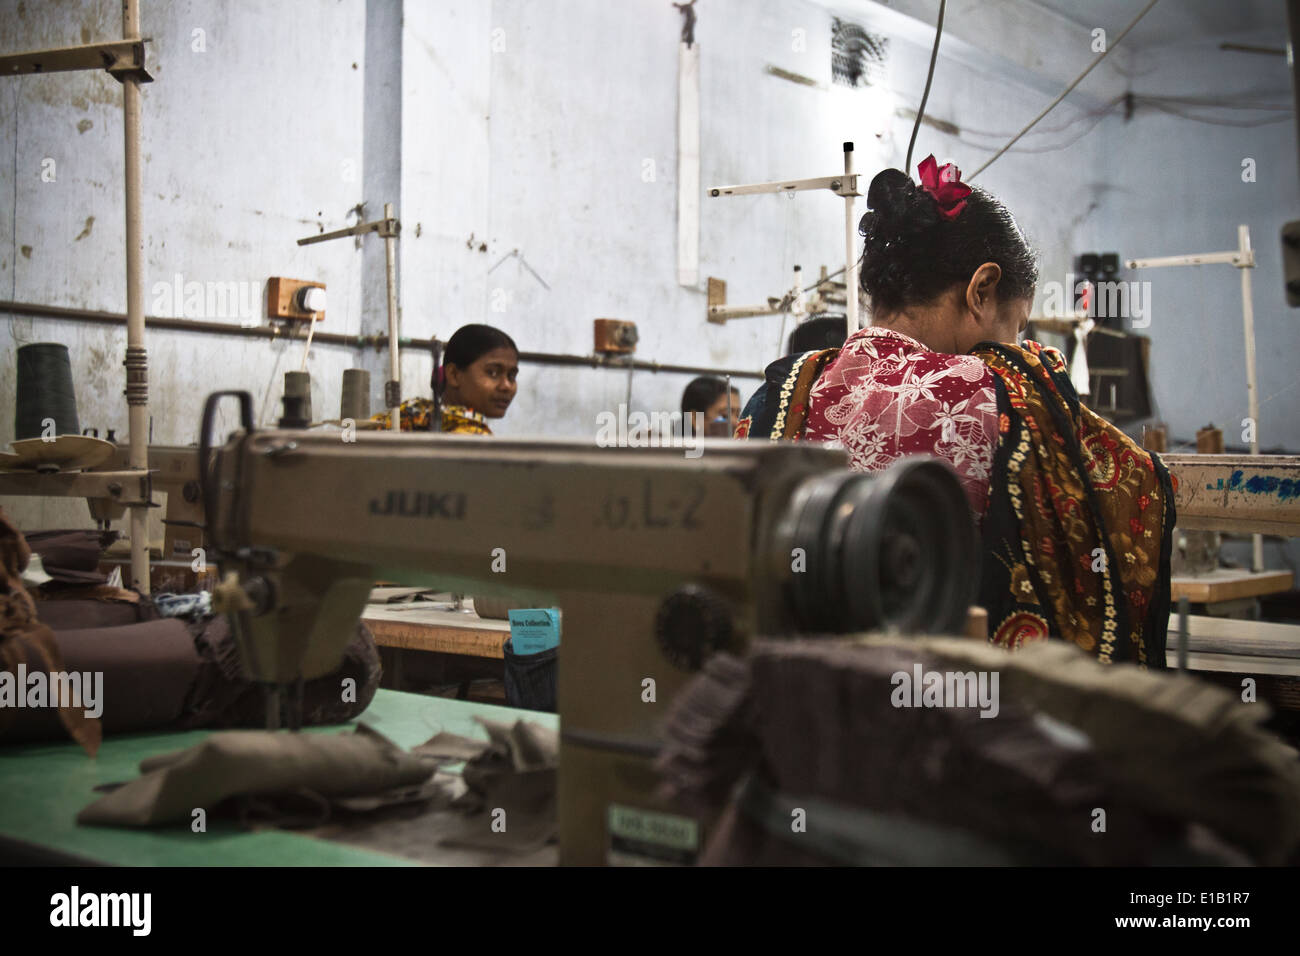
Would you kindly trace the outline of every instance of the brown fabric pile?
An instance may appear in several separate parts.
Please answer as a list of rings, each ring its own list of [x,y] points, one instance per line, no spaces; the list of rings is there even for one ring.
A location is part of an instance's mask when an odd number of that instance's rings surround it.
[[[48,568],[68,568],[68,575],[42,587],[50,599],[36,601],[19,578],[32,553],[24,536],[0,511],[0,554],[3,558],[3,578],[0,582],[0,669],[15,675],[21,663],[29,675],[36,670],[99,676],[102,712],[98,718],[84,716],[86,708],[0,707],[0,744],[56,739],[69,732],[93,757],[104,735],[139,731],[266,726],[264,689],[244,676],[237,646],[224,615],[188,622],[178,618],[160,618],[151,601],[137,593],[92,582],[74,583],[98,559],[99,532],[37,532],[30,536],[42,540]],[[371,633],[359,622],[338,670],[303,684],[303,725],[314,726],[344,723],[365,712],[379,686],[383,668]],[[345,679],[352,679],[357,692],[345,701],[341,688]]]
[[[28,532],[24,536],[30,549],[41,557],[44,570],[52,578],[51,585],[103,585],[107,579],[99,570],[101,554],[118,536],[116,532],[102,532],[94,530],[64,529]]]
[[[674,702],[659,763],[667,796],[708,819],[720,814],[702,862],[717,864],[1042,864],[1141,865],[1157,863],[1230,862],[1283,863],[1300,847],[1300,768],[1294,751],[1259,728],[1268,711],[1185,675],[1159,674],[1130,665],[1104,666],[1067,644],[1033,645],[1013,655],[984,644],[958,639],[871,638],[854,641],[759,641],[744,659],[717,655]],[[997,716],[985,717],[973,706],[896,706],[900,672],[913,675],[918,664],[924,673],[998,673]]]

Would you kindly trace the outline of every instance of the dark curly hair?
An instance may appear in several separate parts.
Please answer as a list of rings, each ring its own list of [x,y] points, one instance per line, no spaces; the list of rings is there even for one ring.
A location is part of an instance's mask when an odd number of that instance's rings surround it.
[[[955,285],[965,286],[977,268],[985,262],[995,262],[1003,273],[998,285],[999,299],[1032,297],[1038,278],[1037,258],[1007,208],[988,192],[973,186],[964,208],[953,220],[943,218],[934,199],[899,169],[885,169],[873,178],[867,196],[868,212],[861,218],[859,231],[865,242],[859,272],[861,290],[868,296],[873,310],[889,314],[914,305],[930,303]]]

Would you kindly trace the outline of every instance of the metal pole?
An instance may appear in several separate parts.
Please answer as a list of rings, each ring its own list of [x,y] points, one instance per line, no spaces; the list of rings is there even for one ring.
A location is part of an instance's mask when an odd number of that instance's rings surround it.
[[[385,237],[388,321],[390,362],[390,382],[386,392],[386,399],[389,404],[390,426],[391,430],[400,431],[400,404],[401,400],[400,379],[399,321],[397,307],[396,250],[395,248],[396,238],[391,235]],[[391,220],[393,216],[393,207],[391,203],[384,203],[384,218]]]
[[[1178,611],[1179,625],[1177,639],[1177,670],[1186,671],[1188,667],[1189,635],[1189,599],[1185,596],[1179,598],[1178,605]],[[1167,665],[1167,660],[1158,663]]]
[[[847,331],[850,336],[859,329],[858,304],[858,285],[856,277],[856,226],[854,212],[854,197],[850,195],[845,197],[845,233],[846,267],[845,274]],[[844,173],[846,186],[851,181],[853,173],[853,157],[854,143],[844,142]]]
[[[1250,265],[1244,264],[1239,267],[1241,277],[1243,321],[1248,398],[1248,414],[1252,424],[1251,455],[1260,454],[1259,431],[1259,411],[1256,362],[1256,347]],[[1239,249],[1244,263],[1252,263],[1250,233],[1247,225],[1238,225]],[[1262,534],[1255,534],[1252,538],[1252,568],[1256,573],[1264,570]]]
[[[148,393],[148,369],[142,296],[143,284],[143,241],[141,225],[140,199],[142,187],[140,160],[140,132],[141,96],[138,76],[129,73],[122,76],[124,115],[125,228],[127,303],[126,392],[128,406],[129,464],[132,469],[147,470],[149,418]],[[130,508],[131,586],[146,595],[150,593],[148,524],[148,507],[133,504]],[[123,0],[123,39],[138,39],[140,35],[138,0]]]

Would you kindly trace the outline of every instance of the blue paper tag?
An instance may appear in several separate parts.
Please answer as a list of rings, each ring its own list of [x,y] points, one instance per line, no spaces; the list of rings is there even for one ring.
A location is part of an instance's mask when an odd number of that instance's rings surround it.
[[[508,611],[511,631],[511,645],[515,655],[530,655],[557,647],[560,641],[560,612],[558,608],[540,608],[536,609],[517,609]]]

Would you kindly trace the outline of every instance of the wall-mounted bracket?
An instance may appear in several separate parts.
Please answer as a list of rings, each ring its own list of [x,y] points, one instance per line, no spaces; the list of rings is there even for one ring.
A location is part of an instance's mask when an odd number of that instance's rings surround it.
[[[152,82],[153,78],[145,67],[145,44],[149,38],[141,38],[50,49],[0,56],[0,75],[19,75],[103,69],[120,82],[127,76],[132,76],[139,82]]]
[[[386,218],[363,223],[347,228],[333,231],[297,240],[297,244],[301,246],[351,236],[359,236],[374,232],[384,238],[397,238],[400,233],[400,221],[395,218]]]

